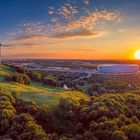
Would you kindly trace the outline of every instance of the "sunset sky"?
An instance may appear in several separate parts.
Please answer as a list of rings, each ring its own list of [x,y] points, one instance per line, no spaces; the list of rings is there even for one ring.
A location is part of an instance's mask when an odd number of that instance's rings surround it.
[[[140,49],[140,0],[0,0],[0,42],[3,44],[8,44],[8,46],[3,48],[2,55],[3,53],[3,58],[10,59],[21,59],[26,58],[33,59],[31,58],[42,59],[134,59],[134,55],[135,51]]]

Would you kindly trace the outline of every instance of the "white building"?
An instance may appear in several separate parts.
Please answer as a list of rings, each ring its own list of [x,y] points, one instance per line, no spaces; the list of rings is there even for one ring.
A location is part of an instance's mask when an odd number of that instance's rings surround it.
[[[99,65],[97,68],[98,72],[102,73],[113,74],[128,74],[137,73],[139,70],[139,66],[136,64],[106,64],[104,65]]]
[[[69,90],[68,86],[65,84],[64,83],[63,87],[65,90]]]

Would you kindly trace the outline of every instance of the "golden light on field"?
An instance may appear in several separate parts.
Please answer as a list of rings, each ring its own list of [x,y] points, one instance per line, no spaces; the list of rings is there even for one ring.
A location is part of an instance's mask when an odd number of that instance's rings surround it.
[[[136,59],[140,59],[140,50],[137,50],[134,55]]]

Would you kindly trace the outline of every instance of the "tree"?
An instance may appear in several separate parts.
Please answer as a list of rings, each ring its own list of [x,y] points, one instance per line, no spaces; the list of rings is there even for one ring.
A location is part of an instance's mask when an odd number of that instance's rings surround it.
[[[116,130],[112,133],[111,140],[128,140],[127,136],[121,131],[117,130]]]

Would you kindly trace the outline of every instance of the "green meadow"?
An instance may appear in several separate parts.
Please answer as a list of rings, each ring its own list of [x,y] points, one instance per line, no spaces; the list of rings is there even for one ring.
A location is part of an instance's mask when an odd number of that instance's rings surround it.
[[[16,92],[19,94],[19,97],[24,99],[33,101],[37,103],[39,105],[46,105],[49,107],[47,108],[52,108],[58,105],[60,99],[63,98],[68,98],[73,101],[79,103],[77,102],[81,99],[87,99],[88,101],[89,97],[87,95],[81,92],[77,91],[67,91],[62,88],[56,87],[47,86],[41,83],[37,82],[33,82],[29,85],[25,85],[13,82],[11,82],[5,81],[5,77],[11,74],[13,70],[10,68],[5,66],[1,66],[3,67],[0,70],[0,86],[2,89],[3,90],[9,92],[9,93]]]

